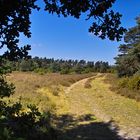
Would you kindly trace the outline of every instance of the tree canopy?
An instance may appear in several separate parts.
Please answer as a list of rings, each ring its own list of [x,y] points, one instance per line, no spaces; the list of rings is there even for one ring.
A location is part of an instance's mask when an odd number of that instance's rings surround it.
[[[126,33],[124,37],[125,44],[120,45],[119,48],[120,53],[116,59],[117,61],[116,60],[118,75],[121,76],[131,76],[135,74],[136,73],[140,73],[140,17],[137,17],[136,20],[137,24],[136,26],[129,29]]]
[[[78,74],[94,72],[109,72],[111,71],[111,67],[108,63],[108,62],[99,61],[95,62],[94,61],[76,60],[66,60],[58,59],[56,60],[52,58],[53,59],[43,58],[35,57],[30,59],[24,60],[26,59],[21,59],[17,61],[16,62],[12,61],[5,60],[5,64],[4,64],[8,69],[9,67],[9,71],[33,71],[41,74],[48,73],[59,73],[63,74],[78,73]]]
[[[65,17],[69,16],[73,16],[75,18],[80,18],[81,14],[86,13],[87,15],[86,20],[93,20],[93,24],[89,27],[89,32],[93,33],[94,35],[98,36],[103,39],[107,38],[107,37],[111,40],[115,40],[119,41],[126,30],[122,27],[120,26],[121,22],[120,21],[121,16],[117,11],[116,14],[113,10],[109,10],[115,2],[115,0],[103,0],[105,1],[99,0],[44,0],[45,6],[45,11],[51,14],[55,13],[59,16],[62,15]],[[11,60],[21,58],[27,56],[31,46],[30,45],[26,45],[21,47],[18,46],[20,33],[21,34],[22,32],[27,38],[31,37],[30,27],[31,27],[30,15],[34,9],[38,10],[41,8],[36,4],[37,0],[13,0],[15,1],[7,0],[0,0],[0,49],[4,47],[8,49],[7,50],[4,54],[3,56]]]

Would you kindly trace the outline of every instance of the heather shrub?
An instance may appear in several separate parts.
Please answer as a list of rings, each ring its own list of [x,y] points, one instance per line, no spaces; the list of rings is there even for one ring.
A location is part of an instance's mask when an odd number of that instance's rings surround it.
[[[47,71],[43,68],[38,68],[34,70],[34,72],[40,74],[40,75],[44,75],[46,72]]]
[[[119,80],[118,85],[120,88],[129,88],[131,90],[140,90],[140,76],[135,76],[137,75],[131,77],[127,78],[129,77],[122,78]]]

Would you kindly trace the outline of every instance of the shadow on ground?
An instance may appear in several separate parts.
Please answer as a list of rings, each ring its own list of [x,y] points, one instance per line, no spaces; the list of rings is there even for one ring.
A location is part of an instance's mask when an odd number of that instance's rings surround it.
[[[70,115],[64,115],[57,118],[57,125],[56,123],[58,130],[58,140],[125,140],[119,136],[118,133],[118,128],[116,128],[112,129],[112,122],[111,122],[106,123],[100,122],[95,121],[95,117],[93,115],[89,114],[86,115],[78,117],[74,117]]]

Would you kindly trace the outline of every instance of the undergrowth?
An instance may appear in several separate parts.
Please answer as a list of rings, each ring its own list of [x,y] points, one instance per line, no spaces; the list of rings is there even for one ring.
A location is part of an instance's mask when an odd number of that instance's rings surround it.
[[[116,75],[112,74],[108,74],[106,75],[106,79],[105,81],[109,83],[111,86],[110,88],[117,93],[122,95],[123,96],[134,99],[138,101],[140,101],[140,76],[136,75],[138,76],[126,77],[122,78],[118,78]]]

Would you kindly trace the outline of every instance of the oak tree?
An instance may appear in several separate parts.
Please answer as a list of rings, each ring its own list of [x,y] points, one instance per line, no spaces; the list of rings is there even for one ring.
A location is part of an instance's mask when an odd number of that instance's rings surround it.
[[[91,26],[89,28],[89,32],[93,33],[94,35],[98,36],[103,39],[107,38],[107,37],[111,40],[115,40],[119,41],[126,30],[122,27],[120,26],[121,22],[120,20],[121,16],[122,15],[117,12],[115,13],[114,11],[110,9],[115,2],[117,0],[44,0],[45,5],[45,9],[44,9],[47,13],[54,14],[54,13],[58,15],[58,16],[63,15],[64,17],[71,16],[78,19],[83,13],[87,14],[86,18],[84,19],[88,20],[92,20],[93,22]],[[22,46],[22,47],[18,45],[19,41],[19,37],[22,32],[27,38],[31,37],[30,27],[31,27],[30,15],[31,15],[33,9],[39,10],[41,8],[36,4],[37,0],[13,0],[15,1],[7,0],[0,0],[0,49],[4,47],[8,49],[7,50],[3,55],[3,57],[13,60],[14,59],[18,59],[24,57],[28,55],[28,50],[30,50],[31,46],[29,45]]]

